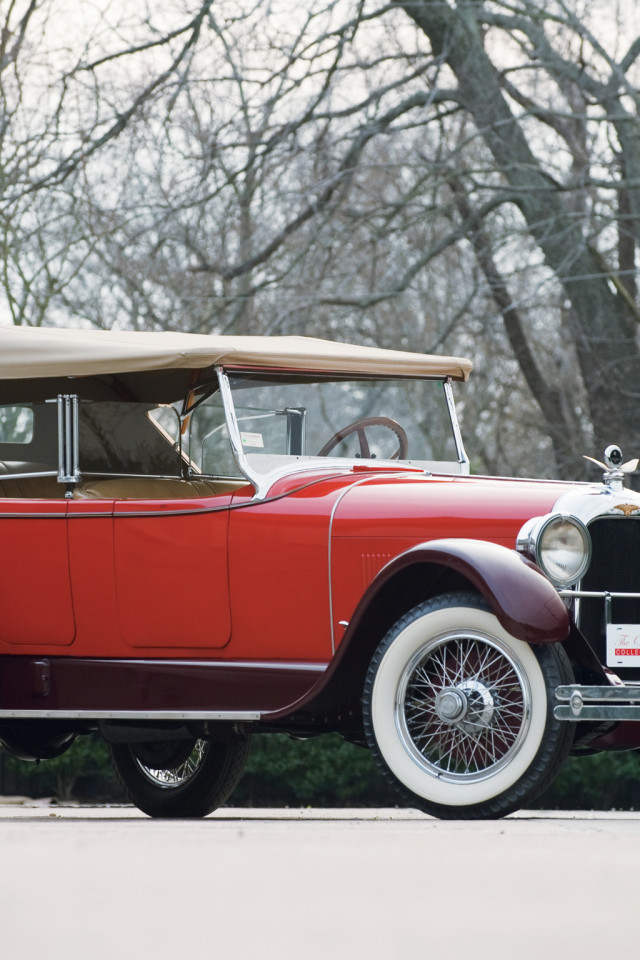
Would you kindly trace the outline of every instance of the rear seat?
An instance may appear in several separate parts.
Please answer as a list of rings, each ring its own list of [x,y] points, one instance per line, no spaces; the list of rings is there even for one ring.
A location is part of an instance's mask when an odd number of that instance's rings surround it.
[[[19,477],[13,475],[17,474],[51,470],[52,468],[46,464],[14,461],[0,461],[0,498],[51,499],[65,498],[65,485],[58,482],[56,476]]]
[[[173,478],[131,477],[96,479],[83,482],[74,489],[74,499],[99,499],[118,500],[141,499],[183,499],[207,497],[231,492],[247,485],[245,480],[210,480],[200,479],[184,480]]]

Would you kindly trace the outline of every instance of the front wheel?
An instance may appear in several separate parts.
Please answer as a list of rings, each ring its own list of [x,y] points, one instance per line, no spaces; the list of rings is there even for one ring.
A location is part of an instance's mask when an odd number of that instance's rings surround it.
[[[133,744],[112,744],[111,751],[113,766],[128,796],[135,806],[151,817],[178,818],[204,817],[224,803],[232,793],[242,774],[248,753],[249,738],[239,738],[227,741],[196,739],[189,741],[158,741]]]
[[[363,709],[366,734],[371,750],[386,776],[414,806],[440,818],[491,818],[504,816],[529,802],[550,784],[570,750],[574,726],[554,719],[552,703],[554,687],[572,682],[572,670],[563,649],[553,645],[530,646],[506,632],[478,594],[447,594],[412,609],[389,631],[373,657],[365,683]]]

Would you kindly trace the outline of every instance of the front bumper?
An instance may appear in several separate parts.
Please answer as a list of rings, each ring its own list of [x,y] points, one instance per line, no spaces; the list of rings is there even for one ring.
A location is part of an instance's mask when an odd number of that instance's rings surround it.
[[[555,698],[558,702],[554,709],[554,715],[557,719],[565,721],[607,721],[640,720],[640,682],[616,686],[585,686],[576,684],[556,687]]]

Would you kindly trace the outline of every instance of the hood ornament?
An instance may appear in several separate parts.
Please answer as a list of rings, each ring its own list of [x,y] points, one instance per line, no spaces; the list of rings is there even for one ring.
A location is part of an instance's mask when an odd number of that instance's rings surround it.
[[[638,468],[639,460],[635,459],[623,463],[623,455],[621,449],[615,445],[609,445],[604,452],[604,462],[598,460],[585,454],[583,458],[601,467],[604,471],[603,482],[608,486],[618,489],[622,489],[622,483],[626,474],[632,473]]]
[[[640,505],[635,504],[628,504],[616,504],[613,509],[619,510],[623,513],[626,518],[640,511]]]

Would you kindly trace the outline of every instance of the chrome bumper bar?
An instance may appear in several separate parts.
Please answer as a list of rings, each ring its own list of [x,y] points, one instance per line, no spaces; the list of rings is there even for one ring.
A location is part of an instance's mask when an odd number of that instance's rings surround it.
[[[556,700],[561,702],[554,707],[554,715],[558,720],[571,721],[640,720],[640,685],[608,686],[582,686],[577,684],[557,687],[555,693]]]
[[[619,598],[624,599],[640,599],[640,592],[597,591],[590,591],[571,588],[557,590],[559,595],[563,598],[576,599],[586,598],[595,599]]]
[[[556,688],[555,697],[559,702],[554,709],[556,719],[567,721],[607,721],[640,720],[640,683],[632,683],[619,686],[593,686],[569,685]],[[593,591],[574,589],[558,590],[560,596],[566,599],[604,599],[605,624],[612,624],[612,599],[640,599],[640,592]]]

